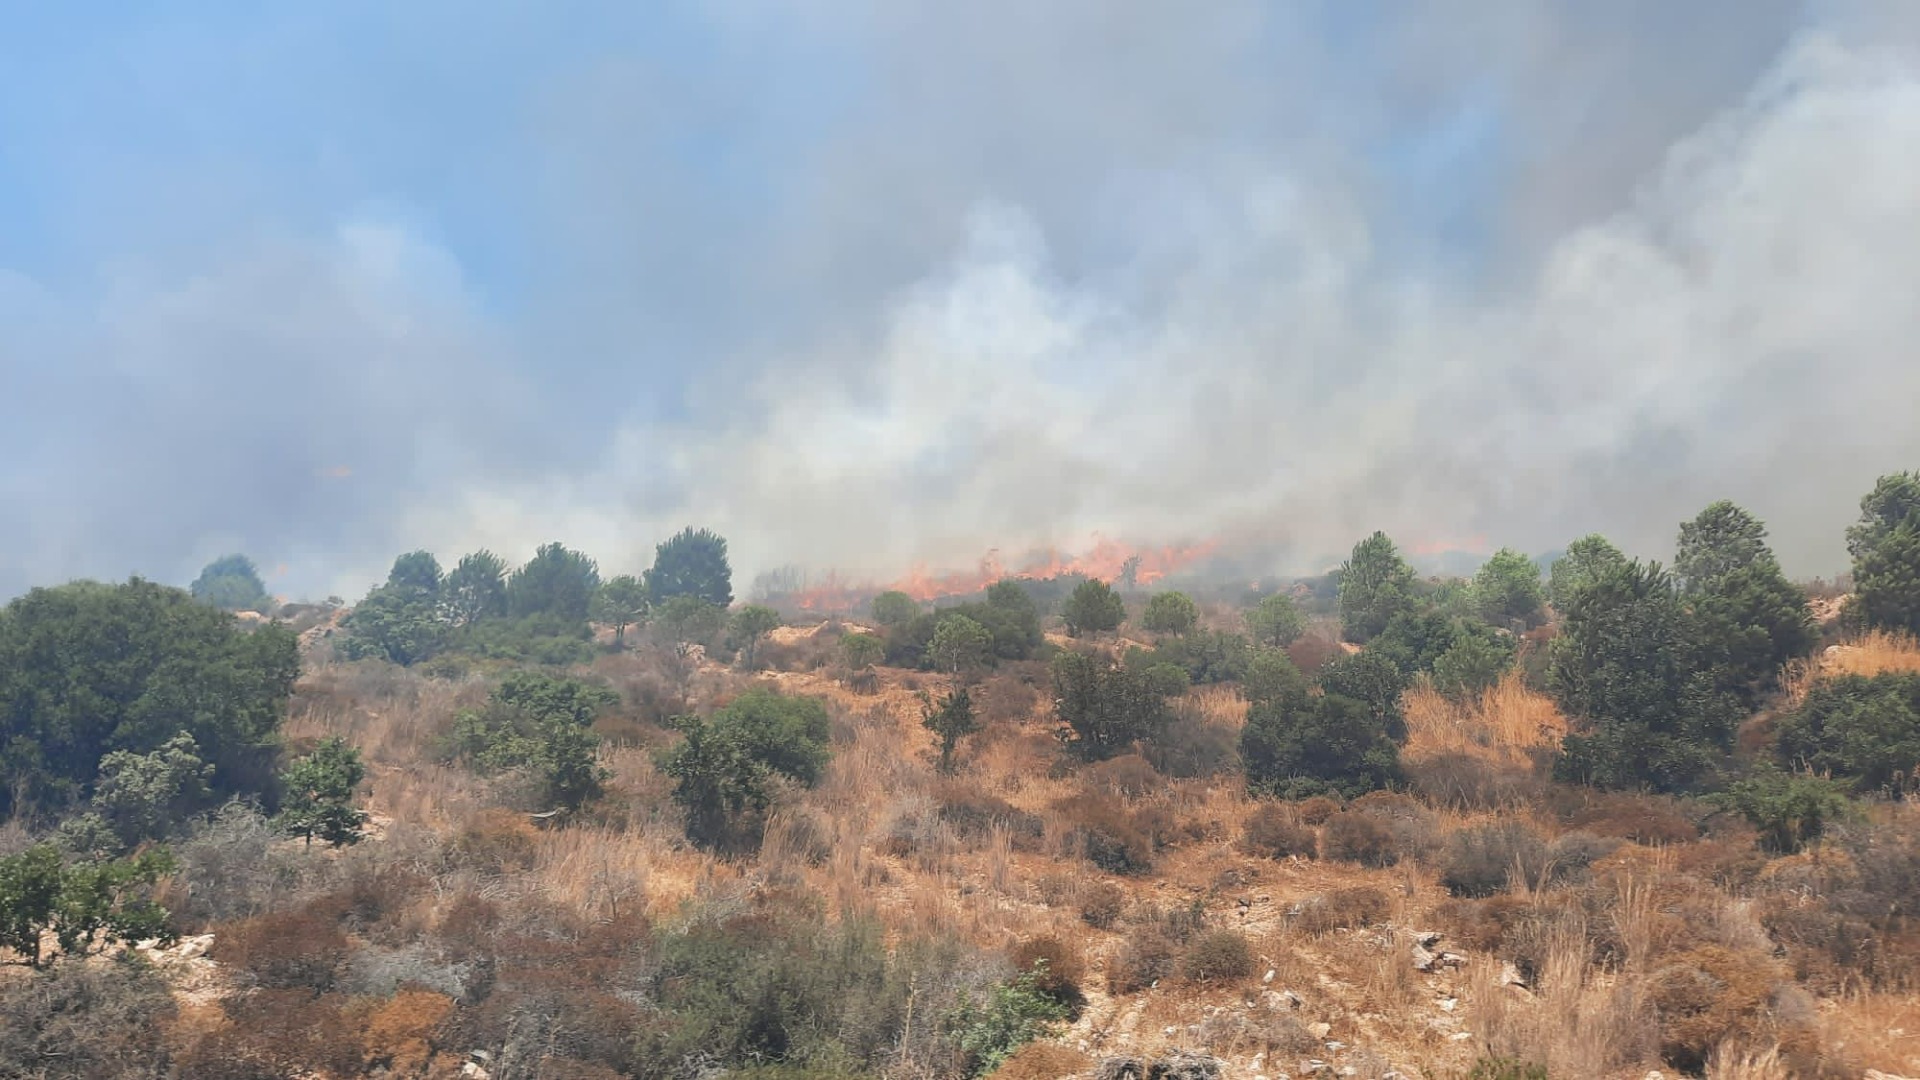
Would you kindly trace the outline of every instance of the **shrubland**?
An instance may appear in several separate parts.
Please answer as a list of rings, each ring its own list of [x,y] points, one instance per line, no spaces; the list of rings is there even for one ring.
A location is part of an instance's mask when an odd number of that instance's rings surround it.
[[[551,543],[520,568],[478,551],[445,572],[431,553],[404,554],[367,599],[304,630],[229,613],[255,598],[240,561],[216,563],[192,594],[141,581],[41,589],[0,610],[5,829],[0,835],[0,1076],[1052,1077],[1214,1054],[1229,1074],[1442,1077],[1836,1077],[1920,1071],[1920,825],[1907,800],[1920,754],[1920,649],[1904,616],[1918,501],[1909,475],[1881,483],[1849,534],[1864,591],[1824,626],[1778,569],[1757,519],[1721,503],[1681,526],[1672,568],[1637,560],[1589,536],[1546,572],[1504,551],[1469,581],[1421,580],[1384,534],[1362,540],[1337,576],[1222,607],[1199,593],[1080,581],[999,582],[975,599],[930,608],[899,592],[874,598],[871,627],[782,617],[778,601],[735,607],[724,539],[692,528],[659,545],[651,571],[602,577],[594,559]]]

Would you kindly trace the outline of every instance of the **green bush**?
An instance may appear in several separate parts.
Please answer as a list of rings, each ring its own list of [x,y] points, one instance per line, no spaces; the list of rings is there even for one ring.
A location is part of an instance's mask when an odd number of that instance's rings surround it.
[[[1069,652],[1057,657],[1052,666],[1056,713],[1063,726],[1062,737],[1070,749],[1085,760],[1095,761],[1127,752],[1139,743],[1152,740],[1171,720],[1164,699],[1140,673],[1087,655]]]
[[[744,851],[757,846],[764,812],[771,801],[770,781],[776,774],[809,786],[817,781],[830,759],[830,721],[824,706],[815,699],[785,696],[755,688],[707,718],[688,717],[676,722],[685,738],[656,756],[659,768],[676,782],[674,798],[686,815],[687,834],[696,844],[720,851]]]
[[[600,711],[617,703],[619,696],[609,689],[573,679],[523,671],[510,674],[495,688],[485,708],[462,713],[456,720],[451,738],[454,754],[483,772],[520,771],[534,781],[537,799],[548,805],[573,808],[598,795],[605,773],[597,762],[599,737],[589,726]]]
[[[1852,675],[1821,681],[1809,692],[1803,704],[1782,722],[1776,750],[1782,764],[1789,768],[1804,768],[1850,782],[1858,792],[1886,789],[1915,776],[1920,767],[1920,674],[1884,674],[1871,677]]]
[[[966,1059],[966,1075],[977,1078],[992,1072],[1018,1048],[1048,1034],[1068,1016],[1068,1007],[1037,988],[1035,975],[1028,971],[990,989],[981,1000],[966,994],[945,1024]]]

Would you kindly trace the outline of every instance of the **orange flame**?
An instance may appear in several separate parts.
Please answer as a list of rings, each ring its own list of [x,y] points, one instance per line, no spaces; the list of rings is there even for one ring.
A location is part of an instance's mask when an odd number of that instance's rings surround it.
[[[888,585],[855,584],[830,573],[826,581],[796,593],[791,599],[805,611],[850,610],[881,591],[897,590],[924,604],[944,597],[972,595],[1005,578],[1040,579],[1075,574],[1110,582],[1122,576],[1131,560],[1137,559],[1133,579],[1140,585],[1150,585],[1213,554],[1220,545],[1215,539],[1192,545],[1172,545],[1155,548],[1139,548],[1098,537],[1092,550],[1073,557],[1051,548],[1030,557],[1016,569],[1006,569],[996,549],[987,554],[973,571],[930,572],[925,566],[917,566],[903,578]]]

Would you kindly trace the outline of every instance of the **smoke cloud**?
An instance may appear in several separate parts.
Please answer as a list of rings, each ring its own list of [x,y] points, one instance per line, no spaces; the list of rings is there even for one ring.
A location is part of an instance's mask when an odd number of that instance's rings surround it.
[[[1920,255],[1920,29],[1894,4],[1491,4],[1435,16],[1423,5],[1153,6],[1117,21],[1106,5],[873,5],[719,5],[676,10],[701,47],[696,71],[619,44],[549,43],[571,63],[528,75],[493,130],[462,135],[446,167],[491,164],[486,191],[403,168],[294,199],[262,163],[241,198],[184,212],[192,225],[65,233],[86,269],[0,255],[0,365],[13,407],[0,433],[0,593],[74,575],[187,577],[221,550],[250,551],[289,593],[358,595],[400,550],[493,548],[517,559],[559,538],[620,571],[644,567],[657,540],[692,521],[728,535],[743,574],[791,563],[884,580],[917,564],[968,567],[988,550],[1214,540],[1257,567],[1313,572],[1375,527],[1414,547],[1554,547],[1589,530],[1665,558],[1678,522],[1723,496],[1761,514],[1790,573],[1828,573],[1845,565],[1841,533],[1877,474],[1919,466],[1920,308],[1909,298]],[[505,42],[528,28],[482,19]]]

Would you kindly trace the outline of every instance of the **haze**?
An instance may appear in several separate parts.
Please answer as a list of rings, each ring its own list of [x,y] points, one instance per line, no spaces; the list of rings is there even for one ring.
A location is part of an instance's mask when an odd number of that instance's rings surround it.
[[[1666,557],[1678,522],[1723,496],[1766,518],[1789,573],[1843,569],[1842,530],[1877,475],[1919,466],[1920,20],[1913,5],[1726,0],[1608,3],[742,3],[673,4],[186,4],[101,17],[75,5],[14,5],[0,53],[0,593],[79,576],[187,581],[214,554],[249,552],[283,595],[360,595],[399,551],[492,548],[517,561],[553,538],[596,555],[610,574],[645,567],[658,540],[690,521],[728,536],[741,579],[785,563],[881,579],[918,565],[970,567],[989,549],[1215,542],[1253,571],[1314,571],[1376,527],[1413,549],[1510,545],[1539,552],[1596,529],[1638,553]]]

